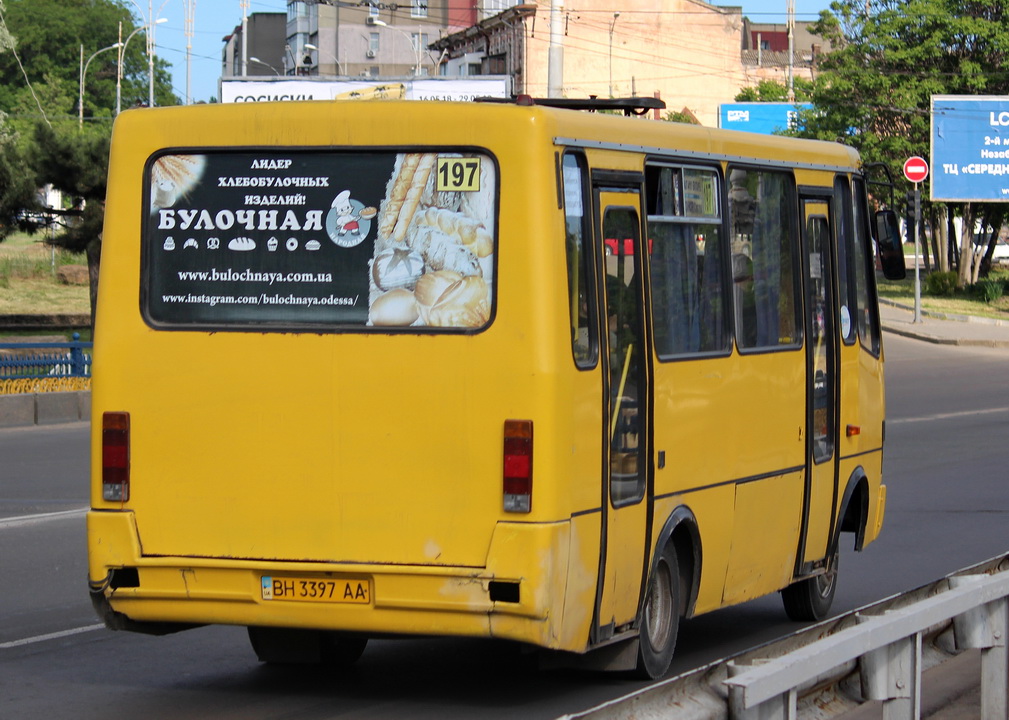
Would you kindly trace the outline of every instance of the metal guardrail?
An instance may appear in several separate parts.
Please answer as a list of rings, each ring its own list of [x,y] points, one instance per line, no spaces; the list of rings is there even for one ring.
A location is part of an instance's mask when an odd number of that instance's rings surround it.
[[[74,332],[72,341],[66,342],[28,343],[0,343],[0,380],[14,380],[57,377],[77,378],[90,377],[93,344],[89,342],[81,342],[79,334]]]
[[[828,718],[851,712],[870,700],[881,703],[883,720],[918,720],[922,712],[922,671],[942,671],[943,665],[971,650],[980,654],[981,718],[1009,720],[1009,553],[958,572],[928,585],[804,629],[790,636],[662,682],[590,710],[564,717],[583,720],[665,718],[697,720],[792,720],[803,717]]]
[[[981,674],[981,718],[1006,718],[1009,680],[1009,654],[1006,643],[1007,613],[1009,605],[1009,572],[995,576],[973,574],[949,578],[950,589],[907,607],[877,615],[857,613],[858,624],[783,656],[747,666],[729,664],[730,717],[736,720],[784,720],[797,717],[797,688],[854,659],[858,660],[864,699],[882,701],[885,720],[918,720],[921,714],[922,636],[932,627],[953,619],[957,650],[982,649]]]

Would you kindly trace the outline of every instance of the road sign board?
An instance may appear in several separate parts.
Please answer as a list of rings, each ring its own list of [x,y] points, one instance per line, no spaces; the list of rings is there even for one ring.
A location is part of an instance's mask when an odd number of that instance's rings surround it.
[[[906,179],[911,182],[918,183],[924,181],[928,174],[929,169],[927,161],[923,158],[919,156],[912,156],[906,160],[903,166],[903,173]]]

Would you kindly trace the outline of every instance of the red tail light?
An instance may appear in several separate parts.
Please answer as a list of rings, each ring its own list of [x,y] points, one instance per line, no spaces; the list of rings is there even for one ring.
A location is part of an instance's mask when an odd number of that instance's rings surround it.
[[[130,480],[130,415],[124,412],[104,412],[102,422],[102,491],[104,500],[123,502],[129,500]]]
[[[531,512],[533,431],[532,420],[506,420],[504,428],[503,475],[504,511],[509,512]]]

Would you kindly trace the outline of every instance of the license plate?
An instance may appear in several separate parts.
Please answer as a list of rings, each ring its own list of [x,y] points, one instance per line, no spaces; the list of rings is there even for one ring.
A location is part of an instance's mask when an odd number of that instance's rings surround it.
[[[315,602],[368,604],[371,599],[370,581],[364,578],[323,578],[261,576],[262,600],[281,600]]]

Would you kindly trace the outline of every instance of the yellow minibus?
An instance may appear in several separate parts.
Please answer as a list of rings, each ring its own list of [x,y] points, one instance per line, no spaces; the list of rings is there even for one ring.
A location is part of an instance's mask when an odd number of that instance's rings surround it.
[[[260,661],[349,663],[360,656],[369,637],[440,635],[504,639],[656,678],[668,670],[680,620],[780,590],[789,617],[823,618],[834,595],[841,532],[860,550],[879,535],[886,501],[881,475],[884,428],[883,360],[874,279],[876,250],[895,274],[894,215],[884,210],[870,216],[870,189],[856,152],[844,145],[740,133],[645,119],[649,100],[540,101],[522,97],[509,103],[392,101],[259,103],[130,110],[117,118],[113,135],[94,343],[91,510],[88,514],[89,586],[96,609],[109,628],[161,634],[204,624],[245,625]]]

